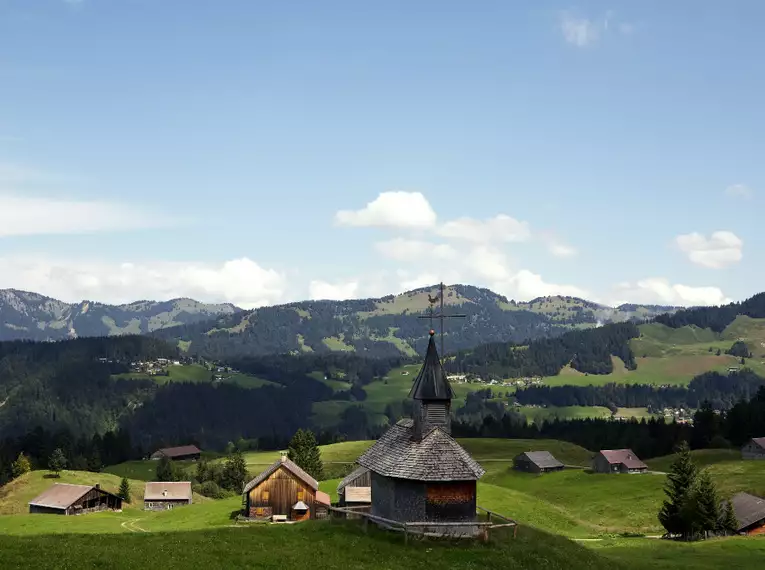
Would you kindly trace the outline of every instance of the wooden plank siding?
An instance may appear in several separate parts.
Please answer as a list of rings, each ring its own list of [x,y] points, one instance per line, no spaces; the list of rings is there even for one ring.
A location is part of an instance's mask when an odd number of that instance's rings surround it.
[[[303,520],[307,518],[315,518],[317,507],[315,499],[315,491],[309,486],[283,467],[279,467],[276,471],[255,487],[248,492],[247,499],[247,513],[250,518],[267,519],[274,515],[285,515],[292,520]],[[299,501],[303,501],[310,509],[306,517],[296,518],[291,508]]]
[[[426,483],[426,521],[458,521],[475,519],[476,507],[476,481],[456,481],[450,482]]]

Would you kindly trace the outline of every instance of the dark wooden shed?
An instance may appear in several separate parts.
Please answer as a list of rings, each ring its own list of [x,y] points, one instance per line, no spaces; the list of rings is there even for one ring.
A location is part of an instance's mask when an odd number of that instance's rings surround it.
[[[112,493],[105,491],[98,485],[92,486],[57,483],[29,502],[29,513],[72,515],[108,510],[122,510],[122,498]]]
[[[186,445],[177,447],[163,448],[158,450],[153,453],[150,458],[153,460],[160,460],[163,456],[175,461],[184,460],[198,460],[201,455],[201,451],[196,445]]]
[[[548,451],[533,451],[521,453],[514,458],[514,468],[518,470],[534,473],[544,473],[554,471],[560,471],[564,469],[564,464],[559,461]]]
[[[741,448],[742,459],[750,460],[757,459],[765,459],[765,437],[758,438],[752,438]]]
[[[329,504],[329,496],[318,490],[318,482],[283,454],[281,458],[247,484],[243,490],[246,517],[261,520],[271,520],[275,517],[295,521],[300,521],[313,518],[323,518],[327,516]]]
[[[730,503],[734,510],[738,524],[737,532],[741,534],[754,535],[761,535],[765,534],[765,499],[746,493],[738,493],[731,498]]]
[[[371,503],[371,473],[366,467],[358,467],[341,481],[337,488],[339,506],[357,506]]]
[[[476,519],[476,482],[484,473],[483,469],[450,435],[450,406],[453,393],[442,367],[431,332],[425,360],[409,395],[415,400],[414,419],[401,420],[393,426],[365,453],[359,458],[358,463],[371,471],[372,515],[397,522],[473,523]],[[466,532],[474,528],[466,523]],[[441,532],[437,526],[431,532]]]

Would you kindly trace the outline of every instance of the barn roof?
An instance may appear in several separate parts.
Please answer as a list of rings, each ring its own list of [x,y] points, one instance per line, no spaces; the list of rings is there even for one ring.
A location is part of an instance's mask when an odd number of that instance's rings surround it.
[[[761,448],[765,450],[765,437],[759,437],[757,438],[752,438],[752,440],[751,441]]]
[[[558,460],[548,451],[531,451],[520,454],[540,468],[545,469],[563,467],[565,465]]]
[[[340,492],[348,485],[358,478],[366,474],[369,470],[365,467],[359,466],[342,480],[337,487],[338,494]]]
[[[191,482],[147,482],[145,486],[144,501],[181,500],[190,500],[192,496]]]
[[[647,468],[647,465],[641,461],[631,449],[621,449],[619,450],[601,450],[600,452],[610,464],[623,464],[629,469],[640,469]]]
[[[193,445],[185,445],[176,447],[164,448],[157,450],[153,455],[161,454],[169,458],[188,455],[197,454],[201,453],[201,451],[197,446]]]
[[[425,358],[422,367],[413,384],[409,397],[419,400],[450,400],[454,398],[454,394],[441,364],[435,344],[433,331],[431,331],[430,337]]]
[[[297,465],[286,457],[282,457],[252,480],[243,488],[243,493],[246,493],[264,481],[281,467],[283,467],[315,491],[318,489],[318,482]]]
[[[331,499],[330,495],[324,492],[320,491],[316,491],[315,498],[316,502],[327,506],[331,506]]]
[[[730,501],[739,524],[737,530],[740,531],[745,529],[753,524],[765,519],[765,499],[746,493],[741,492],[733,496]]]
[[[90,485],[80,485],[60,483],[56,483],[41,494],[30,501],[28,505],[66,510],[86,494],[95,488],[104,493],[114,496],[117,496],[97,487]]]
[[[477,480],[486,472],[451,436],[439,428],[433,429],[420,440],[412,440],[413,424],[412,419],[405,419],[392,426],[377,442],[358,459],[359,464],[378,474],[388,477],[424,481]]]

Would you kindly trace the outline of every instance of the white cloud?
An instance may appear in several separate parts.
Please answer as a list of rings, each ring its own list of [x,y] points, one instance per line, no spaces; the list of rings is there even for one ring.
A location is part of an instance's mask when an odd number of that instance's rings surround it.
[[[331,283],[318,280],[312,280],[309,285],[309,297],[313,300],[341,300],[357,298],[359,287],[359,282],[355,280],[351,281]]]
[[[666,278],[647,278],[634,283],[621,283],[616,287],[618,296],[610,302],[614,305],[625,303],[637,303],[682,306],[721,305],[732,301],[718,287],[710,286],[697,287],[680,284],[671,284]]]
[[[395,260],[404,261],[414,261],[424,259],[434,259],[445,260],[452,259],[457,256],[457,251],[451,246],[447,244],[438,244],[425,241],[401,238],[396,238],[389,240],[375,243],[375,249],[385,257]]]
[[[736,184],[728,186],[725,190],[725,193],[729,196],[739,198],[749,199],[753,197],[754,193],[753,189],[743,184]]]
[[[600,24],[586,18],[575,16],[567,12],[560,15],[560,29],[566,42],[578,47],[585,47],[594,43],[598,40],[600,33]]]
[[[553,256],[560,257],[573,257],[577,255],[577,250],[571,246],[558,242],[552,242],[548,244],[548,249]]]
[[[84,234],[96,232],[129,230],[166,225],[166,221],[141,212],[130,206],[103,201],[70,200],[55,198],[32,197],[0,192],[0,237],[51,234]]]
[[[544,281],[540,275],[524,269],[516,273],[509,281],[505,295],[517,299],[526,300],[544,296],[558,295],[579,297],[584,298],[588,298],[588,292],[576,286],[550,283]],[[509,294],[511,290],[513,293]]]
[[[675,241],[678,248],[689,257],[690,261],[698,265],[709,268],[720,269],[739,262],[742,258],[743,241],[731,231],[716,231],[708,238],[698,232],[676,236]]]
[[[520,242],[530,239],[531,231],[528,222],[521,221],[504,214],[499,214],[493,218],[482,220],[466,217],[446,222],[436,230],[439,235],[443,237],[467,241],[475,243]]]
[[[165,300],[180,297],[190,297],[205,302],[231,302],[243,308],[252,308],[286,301],[287,276],[275,270],[264,268],[248,258],[243,258],[217,263],[177,262],[154,261],[137,263],[50,259],[38,256],[0,258],[0,288],[14,288],[33,291],[69,302],[77,302],[84,299],[117,304],[143,299]]]
[[[339,225],[362,227],[426,228],[434,226],[436,222],[436,214],[423,194],[419,192],[391,191],[383,192],[374,200],[361,209],[356,211],[346,210],[338,211],[335,216],[335,222]]]

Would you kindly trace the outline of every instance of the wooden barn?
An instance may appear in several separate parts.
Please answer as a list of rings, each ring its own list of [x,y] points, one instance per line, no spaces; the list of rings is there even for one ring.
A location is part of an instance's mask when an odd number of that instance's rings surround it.
[[[56,483],[29,502],[29,513],[75,515],[108,510],[114,510],[118,511],[122,509],[122,498],[104,490],[98,485],[93,486]]]
[[[258,520],[289,521],[299,521],[316,518],[327,518],[330,502],[329,495],[318,490],[318,482],[287,457],[283,452],[281,458],[247,484],[244,489],[245,516]]]
[[[474,524],[476,517],[476,482],[486,472],[450,435],[450,410],[453,393],[442,367],[431,330],[430,338],[424,363],[414,382],[410,395],[414,400],[414,418],[402,420],[393,426],[366,452],[359,458],[358,463],[371,472],[372,516],[398,523],[413,522],[465,523],[464,533],[478,531]],[[435,534],[454,532],[459,526],[432,526],[428,532]]]
[[[742,459],[748,460],[765,459],[765,437],[758,438],[752,438],[741,448]]]
[[[595,457],[592,464],[593,471],[597,473],[647,473],[647,465],[641,461],[631,449],[621,449],[619,450],[601,450]]]
[[[172,460],[198,460],[201,455],[201,451],[196,445],[187,445],[168,448],[162,448],[153,453],[150,458],[153,460],[159,460],[163,457],[166,457]]]
[[[192,493],[191,482],[147,482],[145,485],[144,498],[144,510],[168,510],[180,505],[185,505],[192,504]]]
[[[361,506],[371,504],[371,475],[369,470],[364,467],[358,467],[338,484],[337,490],[340,507],[351,506]]]
[[[548,451],[531,451],[522,453],[515,457],[513,461],[514,465],[514,469],[534,473],[543,473],[555,471],[560,471],[564,469],[564,464],[559,461]]]
[[[765,499],[746,493],[738,493],[731,498],[730,503],[733,507],[738,523],[737,533],[751,535],[761,535],[765,534]]]

